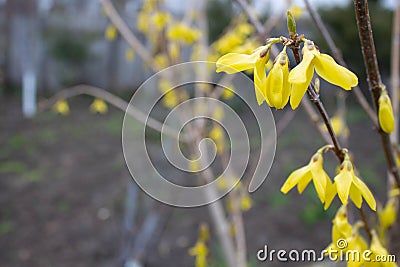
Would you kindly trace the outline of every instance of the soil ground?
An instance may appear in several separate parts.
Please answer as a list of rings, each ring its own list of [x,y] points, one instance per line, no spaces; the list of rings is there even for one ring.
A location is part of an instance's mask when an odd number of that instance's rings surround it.
[[[122,224],[127,184],[132,182],[124,161],[121,144],[121,128],[123,113],[112,108],[106,115],[91,114],[88,109],[91,99],[81,98],[70,101],[71,111],[70,116],[60,116],[50,111],[39,114],[34,119],[23,119],[20,110],[20,104],[16,97],[6,97],[1,103],[0,132],[1,149],[0,154],[0,265],[6,267],[28,266],[33,267],[55,266],[59,267],[82,266],[116,266],[122,250]],[[269,176],[260,189],[253,194],[254,207],[244,215],[245,219],[250,266],[283,266],[280,262],[260,263],[256,260],[256,252],[267,244],[270,249],[323,249],[330,241],[331,220],[339,204],[337,200],[327,213],[323,212],[321,204],[315,201],[315,194],[312,188],[299,196],[296,191],[283,196],[278,189],[291,171],[307,163],[310,157],[323,143],[304,114],[300,110],[290,125],[279,138],[275,161]],[[188,253],[188,249],[195,243],[199,222],[210,222],[207,207],[191,209],[174,208],[165,228],[154,249],[147,252],[150,256],[146,266],[154,267],[167,266],[194,266],[194,259]],[[384,158],[377,141],[377,136],[360,110],[349,110],[348,120],[351,132],[349,142],[362,176],[374,191],[380,196],[385,188],[384,175]],[[213,266],[223,266],[216,234],[212,231],[210,245]],[[336,164],[334,156],[326,158],[326,166],[332,174]],[[141,204],[140,217],[147,211]],[[276,112],[277,121],[283,112]],[[141,192],[142,203],[147,196]],[[291,266],[300,266],[298,262]]]

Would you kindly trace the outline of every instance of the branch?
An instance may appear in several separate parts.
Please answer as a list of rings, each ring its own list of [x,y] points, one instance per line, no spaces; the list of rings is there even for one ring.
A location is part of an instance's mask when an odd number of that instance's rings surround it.
[[[304,0],[308,11],[310,15],[321,34],[325,40],[336,61],[338,61],[340,65],[347,67],[347,65],[343,58],[341,51],[337,47],[325,25],[322,20],[320,16],[315,10],[310,3],[309,0]],[[359,103],[371,120],[376,128],[378,128],[379,123],[376,115],[372,108],[364,96],[358,85],[352,89]]]
[[[358,29],[365,66],[367,74],[370,92],[375,104],[376,114],[378,114],[378,109],[379,105],[378,101],[382,90],[384,86],[382,83],[377,60],[371,25],[367,0],[354,0],[354,3]],[[395,179],[398,187],[400,187],[400,177],[395,158],[395,153],[391,144],[390,137],[382,129],[378,128],[388,167],[388,169]]]
[[[174,129],[150,117],[145,114],[140,110],[132,106],[128,109],[129,103],[122,99],[110,93],[103,89],[98,88],[93,86],[85,85],[79,85],[77,86],[71,87],[63,90],[48,99],[40,101],[38,104],[38,112],[43,111],[52,107],[58,100],[71,98],[76,96],[83,95],[88,95],[96,97],[102,99],[113,106],[121,110],[140,122],[156,131],[161,132],[163,131],[163,133],[174,138],[182,135]],[[181,141],[185,141],[187,142],[191,139],[189,136],[183,135]]]
[[[391,57],[392,61],[391,62],[391,87],[393,107],[395,122],[394,134],[392,136],[392,141],[397,144],[398,138],[399,124],[398,120],[399,106],[399,101],[400,79],[399,77],[400,73],[400,4],[397,0],[397,5],[394,13],[393,24],[392,42]]]

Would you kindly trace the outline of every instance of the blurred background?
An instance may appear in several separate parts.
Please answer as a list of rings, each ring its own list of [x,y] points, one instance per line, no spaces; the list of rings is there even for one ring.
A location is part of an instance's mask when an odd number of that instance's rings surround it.
[[[118,33],[114,39],[107,36],[108,21],[98,0],[0,0],[0,249],[0,266],[120,266],[133,255],[147,266],[194,266],[194,259],[187,250],[195,244],[200,222],[207,222],[211,225],[207,208],[182,209],[157,204],[135,186],[125,165],[121,144],[122,112],[110,106],[107,114],[92,114],[88,108],[94,98],[82,96],[69,99],[70,111],[68,116],[62,116],[49,110],[37,112],[35,104],[65,88],[80,84],[97,86],[128,100],[138,86],[153,73],[145,67],[138,56],[127,57],[128,46]],[[300,109],[291,123],[279,137],[275,161],[268,178],[260,189],[252,194],[253,206],[244,216],[247,236],[249,266],[266,266],[256,261],[256,252],[266,244],[274,248],[312,248],[322,250],[330,241],[330,224],[339,203],[325,213],[315,199],[313,190],[307,190],[301,197],[294,193],[284,196],[278,190],[290,172],[307,163],[311,154],[323,144],[308,118]],[[362,176],[376,194],[383,195],[385,190],[384,173],[384,156],[377,142],[365,143],[376,136],[365,115],[351,95],[349,96],[346,118],[350,132],[348,143],[355,155]],[[359,77],[361,88],[365,88],[366,82],[352,2],[344,0],[332,1],[313,1],[327,25],[350,67]],[[384,82],[389,78],[392,14],[394,1],[369,1],[378,56]],[[206,2],[210,43],[218,38],[239,10],[230,0],[211,0]],[[271,35],[285,34],[285,10],[294,5],[304,10],[302,1],[285,2],[253,0],[260,18],[264,20],[281,12],[282,23],[272,31]],[[114,0],[114,4],[124,20],[144,43],[146,38],[135,30],[137,13],[142,5],[142,0]],[[329,50],[305,10],[298,20],[298,30],[312,36],[323,52]],[[214,232],[210,232],[210,266],[224,266],[221,250]],[[191,1],[168,0],[165,4],[176,17],[183,17]],[[322,95],[328,107],[334,110],[336,104],[332,92],[325,90]],[[275,118],[278,122],[283,113],[275,112]],[[274,262],[267,266],[280,266],[284,263]]]

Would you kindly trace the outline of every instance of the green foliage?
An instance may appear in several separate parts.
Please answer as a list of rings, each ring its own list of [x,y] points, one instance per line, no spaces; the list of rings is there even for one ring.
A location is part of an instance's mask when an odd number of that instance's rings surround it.
[[[208,21],[209,37],[210,43],[215,41],[223,32],[225,28],[229,25],[233,15],[232,0],[208,0],[207,3],[207,17]]]
[[[54,42],[51,48],[51,53],[56,60],[67,63],[72,64],[80,64],[86,61],[89,57],[89,51],[87,46],[85,42],[80,39],[76,38],[71,38],[70,34],[61,34],[54,37]]]

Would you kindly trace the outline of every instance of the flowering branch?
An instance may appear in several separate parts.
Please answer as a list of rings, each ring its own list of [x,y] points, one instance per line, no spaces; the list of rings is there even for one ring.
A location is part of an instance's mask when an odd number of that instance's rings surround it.
[[[379,70],[376,54],[369,14],[368,4],[366,0],[354,0],[354,3],[358,29],[364,61],[368,79],[369,87],[375,106],[376,112],[378,112],[379,103],[379,99],[381,95],[381,92],[385,87],[382,82]],[[398,188],[400,185],[400,176],[399,171],[396,165],[395,154],[393,147],[392,147],[389,135],[380,128],[378,128],[386,159],[389,171],[393,176],[396,181]]]

